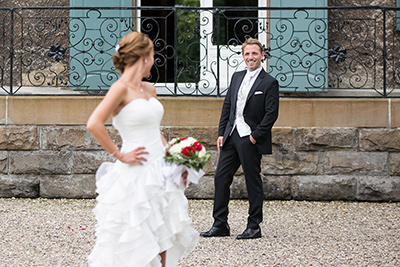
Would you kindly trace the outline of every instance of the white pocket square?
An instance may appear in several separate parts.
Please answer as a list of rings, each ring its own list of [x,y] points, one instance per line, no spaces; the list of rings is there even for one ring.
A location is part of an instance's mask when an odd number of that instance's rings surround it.
[[[263,92],[261,91],[257,91],[253,94],[256,95],[263,94]]]

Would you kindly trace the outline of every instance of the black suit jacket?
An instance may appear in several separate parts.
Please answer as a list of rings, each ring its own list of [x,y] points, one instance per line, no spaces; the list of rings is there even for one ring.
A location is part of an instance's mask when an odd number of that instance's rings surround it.
[[[256,143],[257,149],[260,154],[272,154],[272,145],[271,130],[278,116],[279,100],[279,86],[278,81],[271,76],[262,69],[249,92],[243,113],[245,121],[250,127],[252,137],[257,141]],[[221,116],[219,124],[218,135],[224,137],[223,142],[223,147],[227,139],[228,139],[235,121],[236,103],[239,89],[242,81],[246,73],[246,70],[243,71],[235,72],[232,77],[228,91],[222,107]]]

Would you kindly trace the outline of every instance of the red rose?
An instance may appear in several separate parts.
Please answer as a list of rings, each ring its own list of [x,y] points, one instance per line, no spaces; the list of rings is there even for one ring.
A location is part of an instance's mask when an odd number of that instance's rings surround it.
[[[182,152],[183,155],[186,156],[190,157],[191,156],[196,153],[195,152],[195,151],[193,147],[189,146],[185,147],[184,147],[181,152]]]
[[[167,156],[171,154],[170,153],[169,151],[166,151],[166,154]]]
[[[198,142],[194,142],[193,145],[194,149],[198,151],[199,151],[203,148],[202,144]]]
[[[187,137],[185,138],[180,138],[179,141],[182,141],[187,139]]]

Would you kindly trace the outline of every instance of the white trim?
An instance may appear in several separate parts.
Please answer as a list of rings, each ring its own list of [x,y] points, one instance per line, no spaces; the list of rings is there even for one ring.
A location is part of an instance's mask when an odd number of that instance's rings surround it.
[[[201,46],[205,48],[200,50],[200,59],[203,59],[207,63],[207,67],[212,68],[201,72],[200,80],[204,80],[208,81],[212,84],[216,83],[215,78],[212,74],[212,71],[217,74],[217,66],[212,66],[209,63],[214,61],[217,56],[217,46],[212,43],[212,36],[211,34],[214,28],[213,21],[213,13],[204,10],[200,15],[200,21],[207,21],[207,25],[201,25],[201,28],[200,32],[208,34],[206,38],[201,38]],[[226,45],[220,45],[219,48],[221,58],[219,62],[219,82],[220,90],[223,90],[229,86],[230,79],[233,73],[238,70],[244,70],[246,66],[243,61],[240,45],[227,47]],[[258,10],[258,16],[265,26],[266,24],[267,14],[267,10]],[[258,38],[260,42],[268,47],[267,32],[262,32]],[[213,0],[200,0],[200,7],[213,7]],[[258,0],[258,7],[267,7],[267,1],[263,0]],[[266,70],[268,69],[268,61],[266,60],[262,63],[262,67]]]
[[[136,19],[135,19],[136,21],[137,29],[135,30],[140,31],[141,27],[141,9],[139,9],[135,11],[137,12],[136,15]],[[136,0],[135,3],[136,3],[136,7],[141,7],[141,0]]]

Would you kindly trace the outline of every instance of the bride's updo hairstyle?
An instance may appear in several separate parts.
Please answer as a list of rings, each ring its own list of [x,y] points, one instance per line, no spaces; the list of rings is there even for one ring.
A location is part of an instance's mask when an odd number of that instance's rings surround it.
[[[145,34],[138,32],[132,32],[127,34],[120,40],[119,45],[116,52],[112,57],[114,65],[119,71],[124,72],[125,68],[134,64],[143,56],[149,55],[153,50],[153,43]]]

